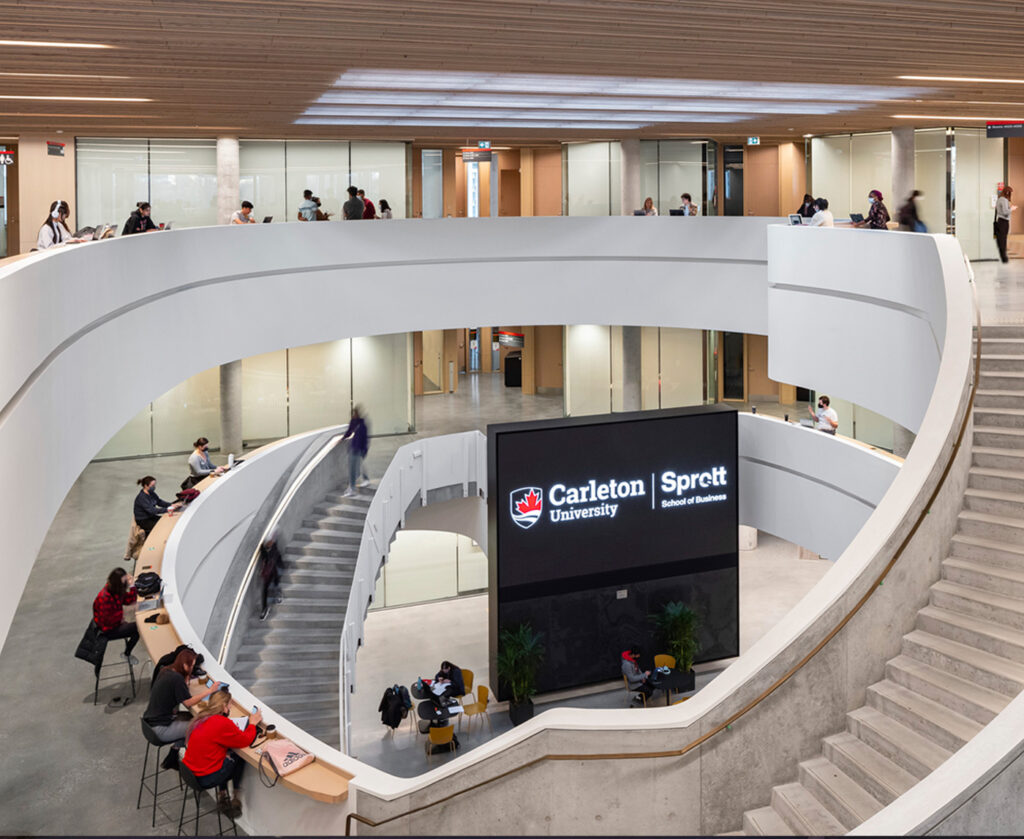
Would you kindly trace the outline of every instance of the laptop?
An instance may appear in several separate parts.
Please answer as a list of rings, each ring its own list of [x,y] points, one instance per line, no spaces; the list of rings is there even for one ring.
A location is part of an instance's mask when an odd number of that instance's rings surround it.
[[[853,223],[860,223],[864,221],[864,216],[859,213],[851,213],[850,218]]]
[[[272,221],[273,216],[265,216],[262,223],[271,223]]]
[[[174,222],[173,221],[169,221],[165,223],[164,223],[162,227],[163,230],[171,230],[172,226]]]
[[[685,216],[685,211],[681,208],[669,208],[669,216]]]
[[[644,210],[640,209],[641,210],[634,210],[633,213],[634,216],[646,216],[646,214]]]
[[[789,214],[788,218],[791,226],[801,226],[803,223],[803,217],[798,214]]]

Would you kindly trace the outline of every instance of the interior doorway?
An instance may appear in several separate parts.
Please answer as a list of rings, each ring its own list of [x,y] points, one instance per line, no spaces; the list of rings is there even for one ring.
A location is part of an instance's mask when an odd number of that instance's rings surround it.
[[[718,356],[718,401],[747,401],[747,367],[745,361],[747,353],[747,339],[745,333],[721,332]]]
[[[444,344],[444,330],[426,330],[422,332],[423,338],[423,362],[422,367],[423,394],[434,394],[444,392],[444,377],[443,366]]]

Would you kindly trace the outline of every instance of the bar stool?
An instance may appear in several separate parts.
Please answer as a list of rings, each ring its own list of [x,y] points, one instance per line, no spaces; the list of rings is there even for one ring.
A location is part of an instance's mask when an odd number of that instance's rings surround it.
[[[144,789],[153,794],[153,801],[151,827],[155,827],[155,815],[157,807],[157,801],[159,794],[159,777],[162,772],[171,771],[163,768],[161,761],[161,751],[163,747],[174,745],[161,740],[151,726],[140,718],[142,732],[147,742],[137,803],[137,810],[141,808],[141,800]],[[157,769],[151,774],[147,775],[148,757],[151,745],[156,747],[155,765]],[[180,791],[182,787],[181,779],[179,774],[178,782]],[[168,788],[164,793],[173,792],[173,788]],[[149,786],[147,782],[152,780],[153,786]]]
[[[228,819],[233,834],[237,836],[237,828],[234,817],[227,814],[222,814],[216,802],[213,809],[201,813],[201,798],[205,790],[200,785],[197,778],[183,762],[179,766],[179,774],[186,787],[182,800],[182,805],[177,834],[179,836],[183,835],[182,830],[185,820],[185,809],[190,793],[195,803],[196,813],[195,818],[189,818],[188,823],[195,823],[194,835],[199,835],[199,822],[202,817],[210,815],[215,812],[218,819],[218,831],[215,835],[222,836],[226,834],[222,824],[222,816]],[[217,798],[217,789],[213,788],[215,803]]]
[[[106,676],[101,676],[101,670],[118,667],[123,663],[127,665],[132,691],[132,699],[136,698],[136,685],[133,667],[130,657],[125,657],[122,661],[118,661],[107,664],[103,663],[103,658],[101,658],[101,663],[94,666],[95,677],[94,700],[94,707],[98,702],[98,692],[101,681],[111,681],[120,677],[116,675]],[[104,647],[103,654],[104,659],[106,651],[109,647],[109,643]]]

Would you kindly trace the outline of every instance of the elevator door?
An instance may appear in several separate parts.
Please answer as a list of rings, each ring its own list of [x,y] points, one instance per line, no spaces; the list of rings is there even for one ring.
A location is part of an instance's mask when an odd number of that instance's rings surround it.
[[[747,389],[745,355],[745,337],[744,333],[722,332],[721,337],[720,368],[719,381],[721,390],[720,399],[727,401],[745,401],[747,396]]]

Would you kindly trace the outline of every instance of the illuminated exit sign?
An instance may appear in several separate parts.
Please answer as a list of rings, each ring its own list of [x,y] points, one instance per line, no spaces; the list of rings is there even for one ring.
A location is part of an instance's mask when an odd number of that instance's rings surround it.
[[[748,137],[747,144],[750,145],[760,145],[760,138],[756,136],[751,136],[753,137]]]
[[[0,166],[10,166],[14,164],[14,152],[10,150],[0,149]]]

